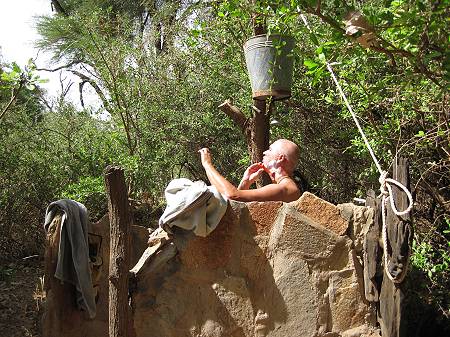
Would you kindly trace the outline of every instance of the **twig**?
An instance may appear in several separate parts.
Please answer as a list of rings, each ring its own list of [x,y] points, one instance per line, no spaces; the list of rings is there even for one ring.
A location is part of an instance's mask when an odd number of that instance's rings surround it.
[[[60,66],[56,68],[51,69],[47,68],[36,68],[37,71],[41,71],[54,72],[64,69],[70,68],[71,66],[79,64],[83,62],[79,60],[75,60],[65,65]]]
[[[33,255],[29,256],[22,258],[22,260],[27,260],[32,258],[39,257],[39,255]]]
[[[26,81],[24,78],[21,78],[19,85],[17,89],[13,89],[13,93],[11,98],[10,100],[3,110],[0,116],[0,120],[1,120],[17,98]]]

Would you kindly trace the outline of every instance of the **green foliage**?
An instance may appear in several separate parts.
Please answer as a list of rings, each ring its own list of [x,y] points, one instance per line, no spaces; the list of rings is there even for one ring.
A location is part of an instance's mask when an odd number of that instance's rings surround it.
[[[445,277],[449,271],[450,261],[450,256],[448,252],[448,245],[443,249],[435,249],[432,244],[432,243],[425,241],[418,244],[415,239],[413,242],[413,254],[411,260],[414,266],[424,271],[432,282],[436,282],[438,285],[440,279]]]
[[[56,107],[55,111],[44,112],[42,107],[38,102],[39,98],[32,92],[25,90],[9,114],[5,115],[0,126],[0,141],[3,145],[0,149],[0,203],[2,210],[0,214],[0,255],[5,258],[41,253],[44,236],[42,226],[45,210],[49,203],[64,196],[75,196],[77,187],[81,197],[75,199],[85,203],[90,211],[93,221],[103,215],[106,209],[104,193],[99,193],[100,185],[97,177],[101,177],[104,167],[109,164],[124,150],[119,139],[114,138],[108,123],[100,121],[92,117],[86,112],[78,112],[69,104],[63,104]]]
[[[13,277],[15,273],[15,269],[10,265],[0,265],[0,281],[7,281]]]
[[[36,66],[30,58],[27,66],[22,69],[19,67],[17,63],[13,62],[9,65],[7,65],[2,69],[0,77],[1,81],[1,88],[8,89],[14,88],[18,86],[22,83],[29,91],[33,91],[38,84],[46,83],[49,80],[41,79],[39,75],[35,73]]]
[[[35,89],[37,84],[46,82],[46,80],[40,78],[35,72],[36,67],[35,66],[31,59],[30,59],[27,66],[22,69],[14,62],[2,66],[0,70],[0,98],[1,107],[0,114],[0,123],[8,111],[11,110],[16,101],[20,101],[27,97],[40,94],[38,92],[32,93]],[[35,105],[36,100],[31,100],[31,104]],[[33,108],[31,105],[29,108]]]
[[[450,255],[449,251],[450,245],[450,217],[445,217],[443,222],[446,226],[446,229],[443,229],[441,234],[438,230],[437,234],[441,236],[440,244],[436,246],[436,238],[431,237],[431,234],[420,239],[415,239],[413,242],[413,253],[411,259],[413,265],[426,273],[426,274],[433,283],[439,284],[441,279],[448,279],[448,274],[450,271]]]
[[[65,198],[75,200],[85,205],[90,205],[89,209],[90,217],[97,220],[107,212],[107,207],[105,207],[107,203],[104,181],[103,176],[95,177],[89,176],[87,177],[81,177],[76,183],[70,184],[62,191],[61,198]]]
[[[437,221],[438,224],[442,224],[442,229],[436,228],[431,228],[429,232],[425,235],[421,234],[415,236],[412,248],[411,263],[413,267],[421,271],[425,276],[424,284],[422,284],[422,291],[432,304],[437,306],[445,314],[450,311],[450,305],[448,301],[448,288],[450,284],[450,217],[445,216],[443,221]]]
[[[3,82],[7,82],[5,83],[13,86],[18,84],[20,80],[22,71],[21,70],[17,63],[13,62],[8,70],[7,66],[3,71],[0,77]]]
[[[428,281],[442,296],[435,301],[449,302],[440,285],[448,281],[448,236],[441,220],[448,219],[450,194],[448,93],[449,67],[447,1],[310,1],[240,1],[234,0],[190,2],[140,2],[60,0],[66,12],[40,18],[37,24],[41,39],[37,45],[48,50],[69,70],[83,74],[82,80],[93,85],[111,119],[102,121],[63,102],[52,111],[44,111],[38,100],[38,90],[24,90],[11,114],[7,114],[0,126],[0,175],[0,203],[7,211],[0,219],[6,237],[16,242],[10,247],[19,247],[21,238],[13,233],[25,233],[20,224],[22,213],[33,219],[36,229],[47,203],[63,196],[85,202],[95,219],[106,209],[102,178],[103,168],[110,163],[124,166],[131,199],[144,201],[155,215],[162,206],[162,193],[168,182],[177,177],[206,180],[197,152],[203,146],[211,147],[214,162],[222,173],[236,183],[249,161],[246,144],[240,130],[216,107],[230,97],[247,118],[251,115],[252,101],[242,46],[254,31],[254,23],[264,25],[269,33],[290,33],[295,39],[292,96],[290,100],[274,104],[270,117],[279,121],[270,129],[270,139],[288,138],[298,143],[301,149],[299,169],[315,194],[334,203],[351,201],[354,196],[364,197],[368,188],[379,189],[378,173],[346,107],[326,69],[326,61],[330,62],[383,168],[387,170],[396,155],[410,158],[411,181],[415,191],[416,239],[411,263],[429,276]],[[365,49],[354,36],[346,36],[344,19],[353,10],[360,11],[373,28],[377,44]],[[17,83],[22,73],[12,65],[3,71],[2,83]],[[5,104],[11,88],[2,87],[1,104]],[[305,14],[312,29],[312,34],[303,23],[299,13]],[[435,236],[426,236],[433,225]]]

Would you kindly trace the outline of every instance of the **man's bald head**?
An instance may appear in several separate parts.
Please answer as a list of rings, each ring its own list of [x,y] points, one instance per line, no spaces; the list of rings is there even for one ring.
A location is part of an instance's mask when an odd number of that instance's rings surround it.
[[[297,165],[299,160],[299,156],[300,152],[298,146],[293,142],[289,140],[285,139],[280,139],[276,141],[271,145],[273,150],[285,156],[287,160],[286,169],[290,174],[293,172]]]

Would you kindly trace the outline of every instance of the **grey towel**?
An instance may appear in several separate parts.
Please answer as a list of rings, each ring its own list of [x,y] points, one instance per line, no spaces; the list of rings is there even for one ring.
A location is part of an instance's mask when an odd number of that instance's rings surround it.
[[[193,182],[189,179],[181,178],[172,180],[168,185],[165,191],[167,206],[159,221],[159,226],[169,232],[171,227],[176,226],[184,229],[191,230],[198,236],[206,237],[214,230],[223,216],[227,208],[227,199],[213,186],[208,186],[202,181],[197,181]]]
[[[76,298],[78,307],[88,312],[90,319],[94,318],[96,314],[96,308],[89,264],[88,225],[88,215],[86,207],[84,205],[73,200],[66,199],[62,199],[51,203],[47,208],[44,226],[46,231],[58,211],[63,211],[62,222],[60,228],[60,236],[57,265],[55,273],[55,277],[64,282],[68,282],[76,286]]]

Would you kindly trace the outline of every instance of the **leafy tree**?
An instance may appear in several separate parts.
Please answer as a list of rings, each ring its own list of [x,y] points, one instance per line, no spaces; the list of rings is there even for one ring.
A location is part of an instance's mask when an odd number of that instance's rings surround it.
[[[161,206],[162,191],[170,179],[180,176],[205,179],[196,152],[202,146],[211,146],[216,164],[232,181],[237,182],[243,169],[250,161],[247,129],[241,127],[255,118],[242,49],[244,41],[259,29],[266,29],[268,33],[289,33],[296,38],[294,80],[291,100],[276,103],[264,113],[265,123],[274,122],[263,131],[273,140],[280,137],[293,139],[301,148],[300,172],[312,192],[334,203],[350,201],[355,196],[363,197],[369,188],[378,189],[378,173],[327,70],[326,60],[331,64],[360,121],[383,168],[388,169],[395,155],[407,156],[410,160],[415,199],[415,235],[414,266],[425,272],[425,280],[433,291],[430,299],[448,313],[448,259],[441,252],[448,248],[449,235],[447,225],[450,209],[448,81],[449,77],[447,1],[372,0],[368,1],[266,1],[149,1],[137,2],[60,0],[57,14],[39,19],[40,46],[54,52],[55,61],[81,78],[80,94],[85,85],[92,85],[112,119],[99,121],[63,102],[53,111],[35,121],[26,114],[23,105],[16,103],[14,113],[5,114],[0,127],[14,132],[2,133],[4,161],[9,182],[4,184],[4,200],[12,205],[18,196],[11,187],[18,182],[52,181],[46,186],[40,186],[14,207],[63,195],[83,200],[101,213],[101,172],[105,164],[117,163],[126,167],[132,200],[144,199],[155,209]],[[240,109],[240,115],[226,114],[217,107],[227,99]],[[54,153],[63,153],[64,164],[46,162]],[[303,24],[302,15],[307,18],[313,33]],[[13,171],[20,164],[20,172]]]
[[[115,161],[124,150],[122,146],[123,140],[111,131],[109,123],[96,119],[86,111],[77,112],[72,105],[63,102],[52,111],[46,111],[41,99],[42,89],[27,85],[21,89],[16,99],[0,122],[0,203],[1,207],[0,218],[0,256],[4,259],[33,254],[41,252],[44,237],[42,226],[46,207],[50,202],[63,197],[74,197],[77,192],[76,199],[88,203],[93,220],[104,214],[106,201],[103,189],[102,173],[105,166]],[[11,83],[4,81],[2,85],[0,103],[9,102],[10,97],[2,93],[9,93]],[[10,73],[15,66],[5,65],[1,67]]]

